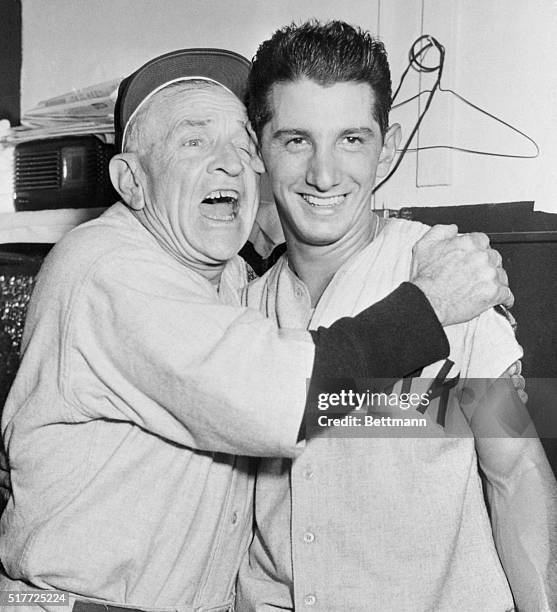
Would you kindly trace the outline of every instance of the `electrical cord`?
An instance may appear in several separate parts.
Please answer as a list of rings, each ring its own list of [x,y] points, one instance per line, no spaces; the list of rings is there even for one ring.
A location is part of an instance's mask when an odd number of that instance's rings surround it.
[[[406,153],[436,149],[448,149],[472,154],[499,157],[521,159],[532,159],[538,157],[540,152],[537,143],[529,136],[515,127],[476,105],[453,90],[442,88],[441,83],[445,59],[445,47],[433,36],[425,34],[416,39],[409,51],[409,61],[399,80],[398,85],[392,97],[392,109],[400,107],[418,98],[427,93],[429,94],[423,110],[403,147],[395,164],[388,174],[375,186],[374,192],[382,185],[389,180],[399,167]],[[449,145],[435,145],[412,148],[408,148],[431,105],[434,96],[437,91],[450,93],[467,105],[517,133],[534,145],[536,152],[531,155],[508,154],[504,153],[470,149]],[[394,103],[400,91],[405,78],[411,68],[419,72],[427,73],[438,72],[437,77],[432,89],[423,91],[397,104]],[[439,60],[437,64],[430,66],[426,65],[421,58],[431,49],[435,48],[439,54]]]
[[[410,49],[409,54],[409,63],[402,75],[397,88],[391,100],[394,101],[399,93],[404,79],[412,66],[419,71],[428,72],[439,71],[433,88],[429,91],[429,95],[424,108],[409,136],[395,164],[388,174],[375,186],[374,192],[392,177],[400,165],[405,155],[412,140],[417,132],[430,105],[437,89],[440,85],[441,78],[443,70],[445,55],[445,48],[433,37],[429,35],[421,35],[414,43]],[[434,67],[426,66],[419,61],[419,58],[433,46],[439,51],[439,64]],[[415,51],[416,47],[420,44],[427,39],[427,44],[423,46],[417,51]]]

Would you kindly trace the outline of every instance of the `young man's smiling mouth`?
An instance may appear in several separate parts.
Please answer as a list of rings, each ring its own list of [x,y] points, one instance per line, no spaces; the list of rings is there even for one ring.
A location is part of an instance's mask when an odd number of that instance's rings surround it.
[[[301,197],[312,207],[325,208],[333,208],[344,202],[344,201],[348,194],[344,194],[332,196],[318,196],[310,194],[304,193],[300,193]]]
[[[200,206],[201,214],[206,218],[215,221],[226,222],[233,221],[237,215],[239,207],[239,193],[235,190],[214,190],[207,195],[202,201]]]

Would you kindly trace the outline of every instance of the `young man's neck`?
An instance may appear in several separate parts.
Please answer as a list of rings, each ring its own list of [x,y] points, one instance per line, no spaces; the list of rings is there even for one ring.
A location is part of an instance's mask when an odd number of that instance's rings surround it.
[[[376,235],[379,219],[373,214],[373,221],[360,232],[348,239],[325,245],[314,245],[301,242],[292,236],[286,235],[288,261],[290,266],[307,287],[310,294],[312,307],[316,306],[320,298],[339,268],[371,243]]]

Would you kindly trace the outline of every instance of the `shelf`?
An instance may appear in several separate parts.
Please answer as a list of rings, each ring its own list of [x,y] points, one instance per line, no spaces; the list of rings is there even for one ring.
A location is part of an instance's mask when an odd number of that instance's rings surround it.
[[[0,244],[25,243],[45,243],[54,244],[66,233],[78,225],[99,216],[106,208],[94,208],[60,209],[0,213]]]

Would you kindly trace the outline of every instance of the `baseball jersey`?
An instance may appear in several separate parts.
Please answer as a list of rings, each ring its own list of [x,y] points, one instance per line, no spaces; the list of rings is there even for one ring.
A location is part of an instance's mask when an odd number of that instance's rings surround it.
[[[236,257],[225,265],[218,288],[167,254],[123,204],[116,204],[99,218],[70,232],[45,260],[28,310],[22,363],[3,414],[2,431],[9,456],[12,494],[0,521],[0,560],[7,575],[42,589],[61,589],[70,593],[153,610],[228,610],[232,605],[235,580],[241,557],[251,538],[253,486],[253,468],[249,455],[292,456],[298,452],[298,433],[305,405],[305,373],[310,376],[313,360],[313,343],[288,337],[258,312],[240,307],[239,289],[245,282],[245,265]],[[0,590],[17,590],[23,583],[0,576]]]
[[[240,571],[236,609],[246,612],[258,610],[382,611],[502,612],[513,609],[513,599],[496,551],[479,478],[474,442],[460,407],[457,381],[475,377],[498,378],[522,353],[506,320],[491,310],[470,322],[446,328],[451,350],[448,359],[425,368],[418,377],[395,385],[394,391],[428,390],[432,380],[440,379],[443,392],[435,394],[425,411],[408,410],[408,415],[427,417],[428,433],[395,437],[399,432],[361,433],[355,437],[317,436],[308,440],[303,453],[295,459],[261,460],[258,470],[255,501],[256,529],[250,552]],[[370,303],[382,299],[401,282],[409,279],[413,246],[428,228],[422,224],[391,219],[375,240],[338,270],[312,313],[309,293],[303,282],[290,269],[285,255],[266,275],[248,287],[247,301],[286,328],[327,326],[340,316],[357,314]]]

